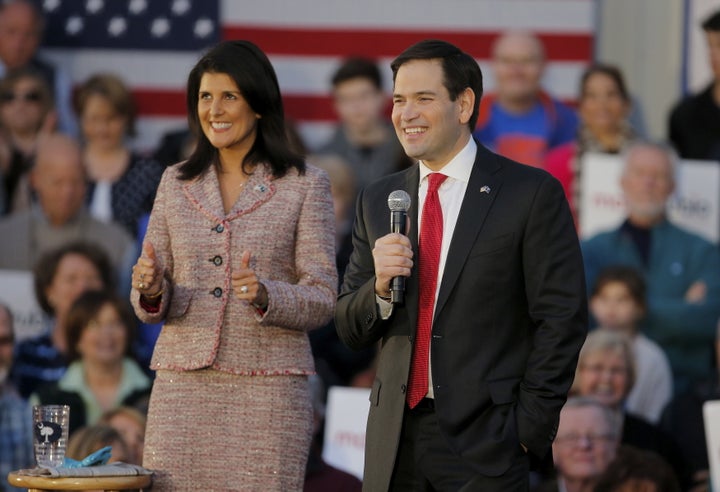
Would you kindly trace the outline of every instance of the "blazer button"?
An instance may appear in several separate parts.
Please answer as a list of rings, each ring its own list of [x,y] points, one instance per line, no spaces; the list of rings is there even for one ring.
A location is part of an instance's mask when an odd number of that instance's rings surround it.
[[[405,384],[402,384],[401,387],[401,391],[403,394],[406,393],[407,387]]]
[[[222,265],[223,261],[221,256],[218,255],[209,260],[216,266],[218,266]]]
[[[224,226],[222,224],[218,224],[215,228],[215,232],[220,233],[222,233],[224,230]]]
[[[374,319],[374,316],[372,314],[368,314],[365,319],[366,323],[368,325],[372,323]]]
[[[216,298],[220,298],[221,297],[223,292],[221,288],[217,287],[211,292]]]

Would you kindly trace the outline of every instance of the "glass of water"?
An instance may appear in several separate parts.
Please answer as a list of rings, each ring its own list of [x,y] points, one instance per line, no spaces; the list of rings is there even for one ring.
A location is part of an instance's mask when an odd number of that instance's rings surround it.
[[[37,405],[33,407],[34,439],[34,452],[37,465],[44,468],[61,466],[65,455],[69,430],[69,417],[70,407],[66,405]]]

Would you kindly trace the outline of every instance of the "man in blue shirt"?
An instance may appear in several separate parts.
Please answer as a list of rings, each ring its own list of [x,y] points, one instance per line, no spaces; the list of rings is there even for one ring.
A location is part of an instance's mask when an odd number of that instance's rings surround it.
[[[541,83],[545,65],[545,54],[541,41],[533,34],[522,32],[507,32],[496,40],[493,49],[493,72],[495,80],[495,93],[484,97],[481,102],[478,124],[474,134],[482,143],[500,154],[525,164],[541,167],[548,150],[571,141],[575,139],[578,126],[578,118],[573,110],[550,96],[542,90]]]

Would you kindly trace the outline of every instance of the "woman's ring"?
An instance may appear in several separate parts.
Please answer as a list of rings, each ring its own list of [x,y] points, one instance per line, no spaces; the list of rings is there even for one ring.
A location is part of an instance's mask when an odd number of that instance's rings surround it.
[[[142,289],[141,290],[145,289],[146,286],[144,282],[139,282],[138,285],[138,289]]]
[[[240,291],[243,295],[244,294],[248,293],[248,289],[249,290],[247,285],[243,285],[242,287],[241,285]]]

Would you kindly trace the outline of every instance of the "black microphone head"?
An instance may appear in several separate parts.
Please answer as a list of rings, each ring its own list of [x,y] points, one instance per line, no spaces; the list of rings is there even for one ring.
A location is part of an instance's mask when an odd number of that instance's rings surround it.
[[[388,206],[391,211],[401,211],[406,212],[409,210],[411,203],[411,197],[406,191],[402,190],[394,190],[388,197]]]

